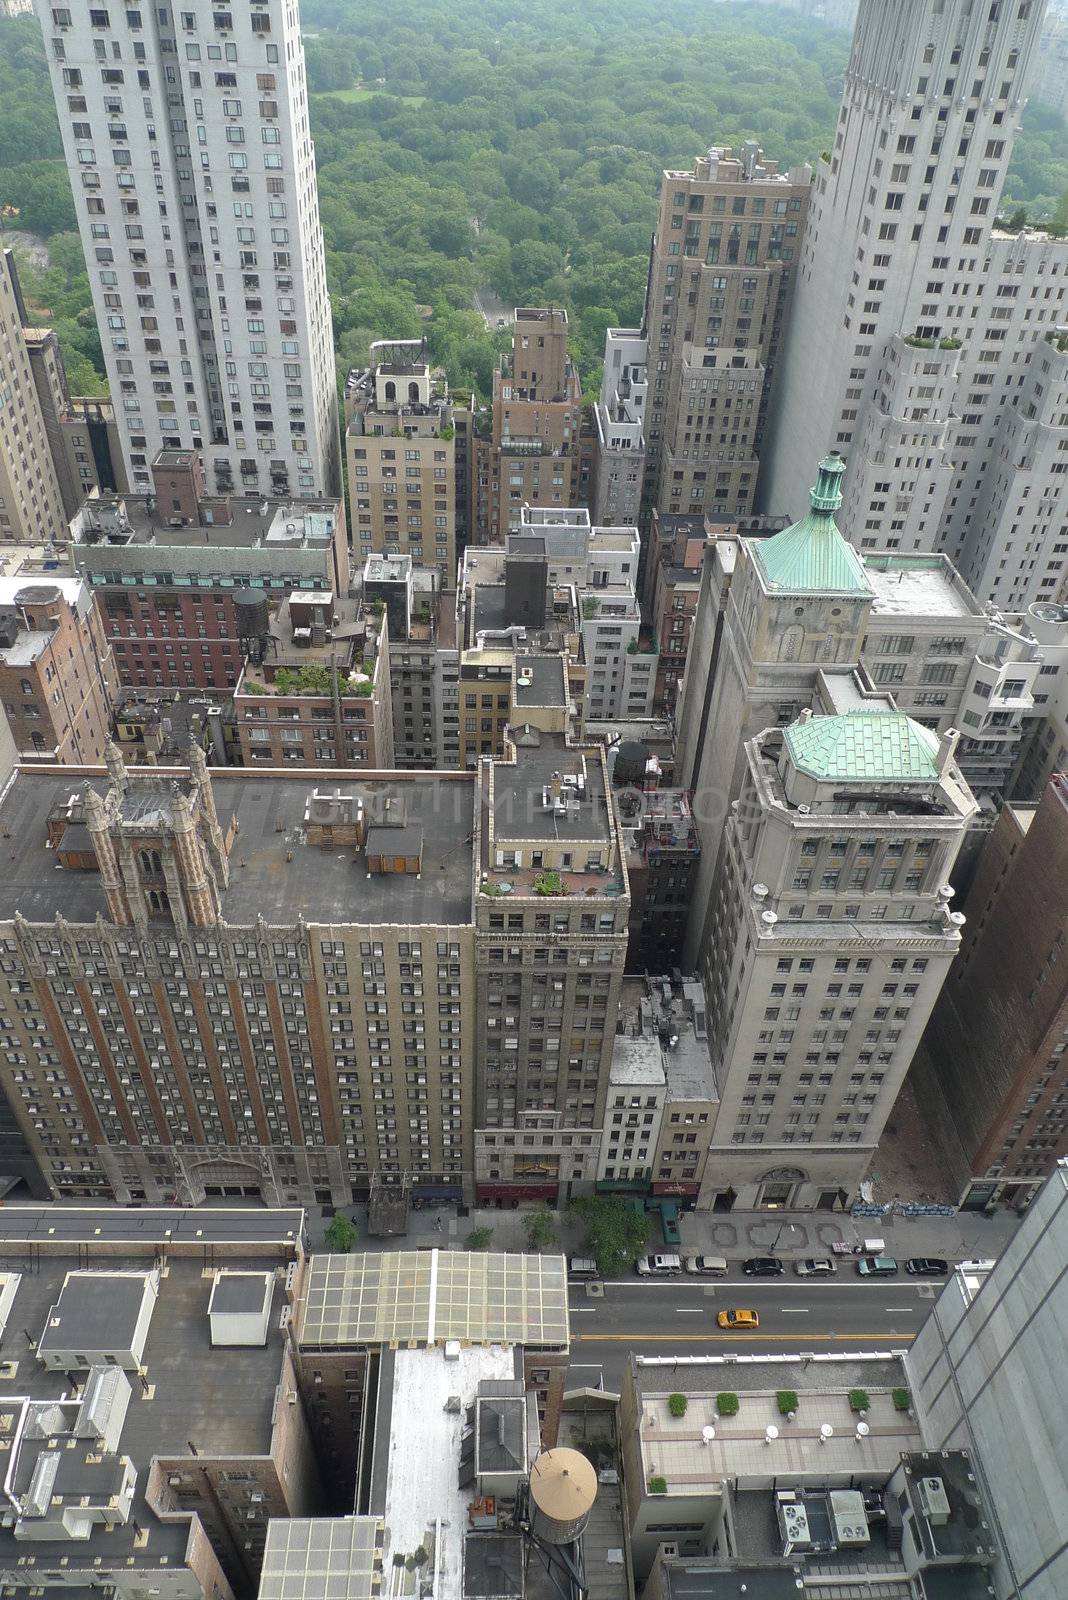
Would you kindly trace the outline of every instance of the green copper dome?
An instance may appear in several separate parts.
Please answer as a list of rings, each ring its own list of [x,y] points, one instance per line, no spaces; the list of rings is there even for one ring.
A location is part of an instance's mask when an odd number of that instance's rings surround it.
[[[784,739],[792,761],[799,770],[820,781],[862,780],[876,782],[904,782],[933,783],[939,778],[939,737],[899,711],[858,710],[836,715],[815,715],[803,717],[785,730]]]
[[[834,517],[842,502],[841,483],[846,463],[836,451],[820,461],[817,483],[810,492],[811,508],[803,519],[769,539],[756,542],[751,546],[754,559],[770,589],[783,592],[845,593],[864,596],[872,592],[860,558],[837,528]]]

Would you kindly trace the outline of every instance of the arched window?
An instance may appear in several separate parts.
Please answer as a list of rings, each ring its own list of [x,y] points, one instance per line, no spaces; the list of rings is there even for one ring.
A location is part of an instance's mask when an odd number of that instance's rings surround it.
[[[385,385],[385,397],[387,401],[392,401],[396,399],[396,385],[394,381],[388,380]]]
[[[419,398],[419,387],[417,382],[411,381],[408,385],[408,400],[414,402],[418,402]]]
[[[169,914],[169,898],[166,892],[161,890],[151,890],[149,894],[149,903],[151,910],[159,914]]]

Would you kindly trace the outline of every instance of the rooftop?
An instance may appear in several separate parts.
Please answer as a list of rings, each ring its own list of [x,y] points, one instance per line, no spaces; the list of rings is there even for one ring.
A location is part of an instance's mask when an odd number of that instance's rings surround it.
[[[515,1352],[501,1345],[476,1345],[446,1354],[444,1350],[399,1349],[391,1354],[392,1374],[388,1427],[376,1429],[388,1451],[385,1497],[381,1508],[387,1529],[386,1564],[394,1554],[407,1555],[421,1546],[432,1558],[430,1569],[438,1574],[438,1595],[457,1599],[461,1596],[467,1509],[473,1497],[473,1485],[461,1485],[461,1439],[468,1407],[474,1404],[480,1383],[509,1382],[515,1378]],[[523,1462],[526,1466],[526,1434],[523,1428],[520,1441]],[[388,1383],[389,1366],[382,1369]]]
[[[797,768],[820,781],[855,780],[875,782],[937,783],[939,779],[939,737],[904,714],[896,711],[855,711],[833,716],[807,716],[785,729],[783,739],[790,758]]]
[[[71,537],[79,547],[74,553],[80,568],[107,566],[107,552],[131,545],[179,549],[188,546],[294,548],[328,547],[334,541],[338,508],[336,501],[277,501],[254,496],[233,496],[204,502],[203,512],[212,519],[197,523],[187,522],[174,526],[155,495],[90,496],[71,522]]]
[[[275,1401],[286,1353],[285,1337],[273,1318],[265,1347],[211,1348],[207,1305],[213,1288],[201,1251],[190,1256],[169,1255],[167,1273],[158,1277],[159,1299],[147,1333],[142,1364],[146,1387],[113,1368],[101,1368],[111,1380],[133,1385],[116,1448],[132,1462],[137,1476],[128,1520],[107,1533],[102,1527],[83,1537],[17,1538],[10,1525],[0,1528],[0,1563],[6,1571],[38,1560],[50,1568],[64,1566],[71,1577],[83,1567],[94,1585],[101,1579],[94,1571],[102,1556],[109,1565],[154,1568],[183,1564],[190,1530],[187,1518],[160,1521],[146,1503],[150,1467],[155,1457],[192,1459],[191,1442],[203,1455],[244,1457],[265,1455],[271,1447]],[[25,1248],[0,1241],[0,1268],[22,1272],[0,1341],[0,1360],[12,1366],[5,1374],[11,1394],[56,1401],[71,1391],[71,1378],[62,1367],[48,1371],[28,1347],[24,1329],[39,1337],[70,1269],[84,1265],[84,1253],[73,1246],[68,1254],[40,1253],[28,1264]],[[151,1262],[120,1253],[100,1260],[102,1285],[113,1288],[115,1272],[144,1272]],[[80,1471],[109,1469],[116,1459],[106,1452],[99,1468],[83,1457]],[[68,1488],[75,1510],[83,1487],[72,1478]],[[9,1232],[10,1211],[4,1211],[4,1232]]]
[[[746,1368],[711,1357],[675,1367],[669,1359],[658,1367],[647,1358],[635,1358],[632,1367],[640,1392],[640,1439],[644,1477],[661,1476],[667,1480],[667,1494],[719,1494],[725,1484],[752,1478],[760,1482],[845,1473],[872,1480],[889,1477],[903,1453],[921,1447],[918,1423],[894,1407],[891,1390],[906,1385],[903,1364],[892,1358],[807,1363],[756,1359]],[[740,1403],[736,1416],[720,1416],[715,1396],[727,1388],[737,1393]],[[798,1409],[793,1422],[779,1413],[777,1391],[790,1390],[798,1395]],[[849,1390],[862,1387],[871,1402],[863,1420],[850,1407]],[[682,1418],[671,1415],[667,1396],[683,1392],[689,1402]]]
[[[299,1342],[303,1348],[361,1347],[405,1340],[432,1346],[454,1338],[473,1344],[501,1343],[567,1348],[569,1335],[564,1257],[434,1250],[339,1256],[317,1255],[310,1260],[299,1321]]]
[[[470,775],[395,774],[381,779],[345,771],[226,774],[230,768],[212,773],[216,806],[224,833],[232,817],[239,828],[230,857],[230,883],[222,892],[222,917],[231,924],[250,925],[261,914],[274,925],[293,925],[300,916],[315,924],[375,923],[466,924],[471,916],[473,781]],[[6,870],[0,883],[0,920],[10,920],[18,910],[31,922],[45,922],[61,915],[78,924],[108,915],[99,874],[60,867],[46,837],[45,821],[55,807],[81,792],[91,771],[90,786],[104,795],[109,785],[99,769],[48,769],[19,772],[0,803],[0,828],[7,850]],[[303,819],[311,791],[333,780],[364,800],[369,815],[375,798],[404,794],[409,822],[420,821],[423,829],[423,874],[368,874],[365,850],[321,848],[307,844]],[[183,770],[156,769],[161,776],[184,778]]]
[[[566,707],[569,699],[564,655],[518,654],[516,660],[516,670],[514,696],[517,707]]]
[[[54,1253],[66,1243],[93,1246],[120,1243],[155,1253],[160,1244],[177,1251],[183,1247],[199,1249],[216,1242],[289,1244],[303,1238],[304,1214],[302,1209],[221,1207],[101,1207],[49,1204],[8,1206],[0,1212],[0,1254],[18,1253],[18,1246],[34,1246],[38,1252]]]
[[[886,616],[946,618],[983,618],[984,612],[948,558],[943,555],[903,555],[877,553],[863,555],[863,567],[875,596],[871,619]]]
[[[687,1560],[683,1558],[669,1561],[663,1569],[663,1588],[665,1600],[736,1600],[741,1592],[751,1600],[797,1600],[799,1568],[791,1564],[756,1564],[748,1562],[726,1563],[704,1558]]]
[[[513,763],[494,761],[492,830],[495,841],[536,839],[602,843],[612,838],[610,805],[604,784],[599,747],[571,746],[563,734],[540,734],[537,742],[523,743]],[[552,785],[555,779],[563,780],[559,803],[552,800]],[[580,787],[568,789],[568,777],[580,782]]]

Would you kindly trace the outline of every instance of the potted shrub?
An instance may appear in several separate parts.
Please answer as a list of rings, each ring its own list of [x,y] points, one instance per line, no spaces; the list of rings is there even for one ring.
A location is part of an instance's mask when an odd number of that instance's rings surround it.
[[[736,1415],[739,1409],[739,1401],[736,1392],[719,1392],[716,1398],[717,1410],[720,1416],[727,1417]]]
[[[665,1495],[667,1491],[667,1485],[666,1478],[660,1475],[654,1475],[649,1478],[648,1483],[648,1492],[652,1495]]]
[[[848,1400],[852,1411],[862,1416],[866,1415],[870,1406],[870,1400],[867,1391],[858,1388],[849,1390]]]
[[[688,1401],[686,1395],[679,1393],[672,1393],[668,1398],[667,1403],[670,1414],[674,1418],[682,1418],[687,1410]]]
[[[911,1410],[911,1396],[910,1391],[906,1388],[895,1388],[892,1392],[892,1400],[895,1410],[902,1412],[907,1412]]]
[[[784,1416],[790,1416],[796,1413],[798,1406],[798,1397],[795,1391],[777,1391],[777,1402],[779,1413]]]

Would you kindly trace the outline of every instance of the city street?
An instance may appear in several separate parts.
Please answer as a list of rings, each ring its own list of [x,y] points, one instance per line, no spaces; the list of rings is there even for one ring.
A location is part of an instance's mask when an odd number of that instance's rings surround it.
[[[603,1295],[589,1293],[586,1283],[570,1283],[572,1354],[570,1383],[618,1391],[629,1353],[695,1355],[826,1353],[901,1348],[910,1342],[942,1286],[942,1281],[915,1281],[904,1277],[877,1282],[860,1281],[849,1264],[832,1280],[801,1280],[791,1274],[778,1280],[750,1280],[735,1272],[727,1279],[608,1280]],[[749,1335],[716,1327],[716,1313],[731,1306],[755,1309],[760,1314],[760,1330]]]

